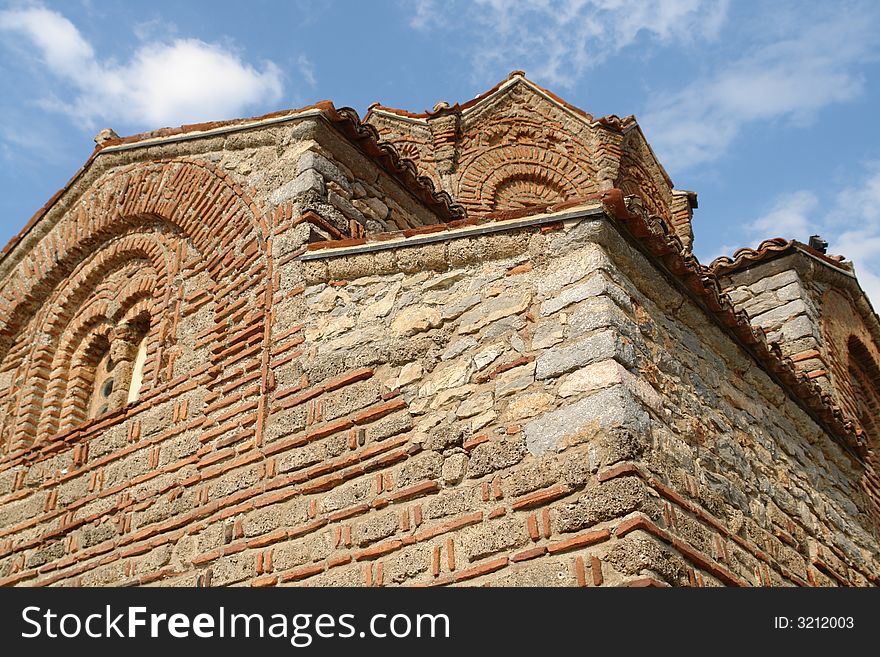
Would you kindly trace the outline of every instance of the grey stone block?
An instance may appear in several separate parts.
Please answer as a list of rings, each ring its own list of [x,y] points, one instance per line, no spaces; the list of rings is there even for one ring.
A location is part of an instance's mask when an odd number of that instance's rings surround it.
[[[561,451],[582,432],[592,429],[609,428],[626,428],[638,432],[647,431],[650,425],[649,415],[634,395],[622,384],[601,391],[566,407],[546,414],[528,423],[525,428],[526,446],[532,454],[537,456],[547,452]]]
[[[307,192],[312,191],[321,195],[325,194],[324,178],[314,170],[309,169],[301,173],[293,180],[278,188],[271,193],[269,197],[270,202],[274,205],[279,205],[284,202]]]
[[[585,282],[565,289],[556,296],[542,303],[540,310],[542,316],[550,315],[570,305],[592,297],[603,295],[607,296],[624,309],[628,309],[632,306],[629,297],[623,290],[600,273],[596,273]]]
[[[807,309],[806,305],[802,299],[797,299],[783,305],[753,317],[752,324],[765,328],[778,327],[788,320],[798,315],[806,313]]]
[[[321,174],[326,180],[331,180],[351,194],[353,190],[351,183],[338,167],[332,162],[320,154],[313,151],[307,151],[297,162],[297,172],[301,173],[308,170],[314,170]]]
[[[574,343],[546,350],[537,358],[536,378],[540,380],[558,376],[592,363],[613,358],[628,368],[634,365],[635,351],[631,342],[626,342],[619,334],[612,330],[607,330],[582,339]]]

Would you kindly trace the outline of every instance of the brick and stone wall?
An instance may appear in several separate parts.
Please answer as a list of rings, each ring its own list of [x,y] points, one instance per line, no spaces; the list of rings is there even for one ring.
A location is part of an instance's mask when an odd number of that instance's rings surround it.
[[[25,449],[7,451],[0,473],[4,493],[1,567],[4,584],[325,585],[537,584],[542,585],[708,585],[867,584],[878,576],[877,545],[853,485],[859,466],[678,288],[620,235],[597,203],[578,212],[486,226],[415,230],[385,243],[302,251],[314,229],[278,213],[269,217],[264,247],[248,270],[243,252],[226,264],[228,276],[208,283],[203,259],[182,260],[173,279],[183,283],[174,303],[168,332],[190,345],[186,364],[161,367],[135,403]],[[210,309],[203,323],[185,323]]]
[[[789,248],[790,253],[729,272],[725,278],[729,295],[736,306],[746,312],[752,324],[766,330],[768,340],[779,345],[781,353],[792,360],[796,367],[817,383],[852,418],[858,421],[869,450],[866,462],[867,468],[861,484],[870,500],[875,527],[880,529],[880,509],[876,502],[880,497],[880,436],[878,392],[880,388],[880,350],[877,346],[880,329],[875,314],[847,265],[819,258],[801,248]]]
[[[0,261],[0,585],[565,585],[572,586],[877,585],[880,569],[876,524],[870,516],[878,488],[864,485],[869,463],[804,400],[707,305],[701,272],[685,283],[687,249],[661,233],[672,187],[631,207],[648,209],[639,234],[598,196],[551,207],[459,221],[456,207],[374,140],[371,131],[330,106],[241,123],[107,142]],[[802,278],[782,272],[737,299],[796,350],[822,343],[822,330],[795,335],[791,322],[817,307]],[[113,396],[105,412],[94,414],[95,366],[117,358],[131,380],[134,335],[147,346],[136,400]],[[634,163],[619,180],[643,195],[663,182],[662,170]],[[543,198],[541,188],[508,186],[491,199]],[[690,206],[680,206],[678,232],[687,238]],[[599,148],[596,172],[613,166]],[[639,135],[629,131],[632,153],[640,153]],[[585,189],[607,188],[614,178],[603,178]]]

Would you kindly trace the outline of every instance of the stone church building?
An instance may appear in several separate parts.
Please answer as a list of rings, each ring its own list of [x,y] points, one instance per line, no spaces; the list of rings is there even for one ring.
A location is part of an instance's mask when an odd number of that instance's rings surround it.
[[[322,586],[466,585],[663,586],[873,586],[880,583],[880,321],[845,258],[828,255],[822,240],[774,239],[703,266],[690,251],[696,193],[675,189],[633,117],[592,117],[516,73],[476,99],[418,114],[374,104],[364,118],[328,103],[249,119],[185,126],[122,138],[105,129],[88,161],[4,250],[0,259],[0,585]]]

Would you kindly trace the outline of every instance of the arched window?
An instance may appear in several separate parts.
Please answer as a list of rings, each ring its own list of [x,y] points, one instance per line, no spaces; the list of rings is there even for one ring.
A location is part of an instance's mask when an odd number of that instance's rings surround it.
[[[109,350],[109,344],[97,364],[95,370],[95,375],[88,416],[92,418],[102,415],[109,410],[110,396],[113,393],[114,381],[113,363],[110,357]]]
[[[116,326],[112,332],[108,343],[95,368],[94,381],[89,404],[89,417],[94,418],[137,400],[143,379],[143,371],[147,353],[147,335],[149,328],[149,316],[140,315],[133,319]]]

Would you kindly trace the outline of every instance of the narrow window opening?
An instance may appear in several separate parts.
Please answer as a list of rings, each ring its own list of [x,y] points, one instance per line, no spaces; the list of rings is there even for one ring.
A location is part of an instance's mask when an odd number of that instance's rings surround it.
[[[114,363],[110,357],[109,344],[104,346],[97,365],[94,370],[95,374],[95,379],[93,385],[88,415],[91,418],[97,417],[107,412],[109,407],[108,402],[108,397],[112,393],[113,385],[113,373]]]
[[[94,418],[121,407],[138,399],[144,376],[144,369],[147,358],[147,335],[149,328],[149,316],[143,314],[130,321],[115,328],[109,340],[105,339],[95,357],[94,377],[88,411],[88,418]]]
[[[132,402],[138,399],[139,393],[143,380],[143,371],[146,360],[147,351],[146,336],[143,336],[139,342],[132,370],[132,374],[127,397],[127,402]]]

